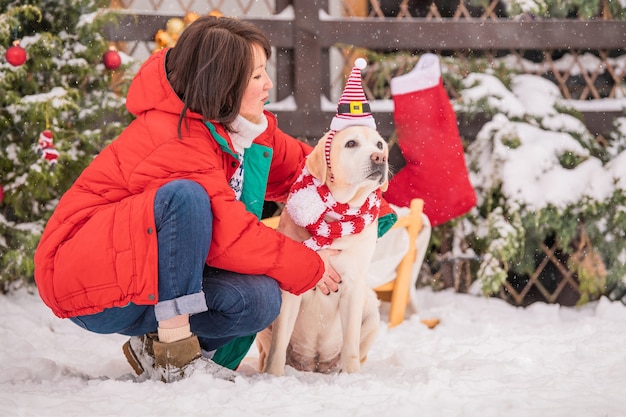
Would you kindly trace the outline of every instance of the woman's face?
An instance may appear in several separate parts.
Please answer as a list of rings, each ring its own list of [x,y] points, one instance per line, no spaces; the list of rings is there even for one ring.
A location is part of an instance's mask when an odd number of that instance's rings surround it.
[[[263,48],[258,45],[254,45],[253,49],[254,55],[254,66],[252,74],[243,96],[240,111],[240,115],[254,123],[258,123],[263,113],[264,105],[267,101],[269,96],[268,92],[274,86],[266,70],[267,60]]]

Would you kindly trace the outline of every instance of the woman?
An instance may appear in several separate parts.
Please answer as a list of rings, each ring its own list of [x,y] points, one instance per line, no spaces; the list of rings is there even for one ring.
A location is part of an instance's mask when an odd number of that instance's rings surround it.
[[[256,333],[272,323],[281,308],[280,288],[298,295],[319,283],[322,292],[337,291],[340,278],[327,262],[333,251],[314,251],[258,222],[264,200],[284,201],[311,147],[278,130],[275,117],[263,109],[272,83],[265,69],[270,53],[269,41],[254,25],[231,18],[201,17],[185,29],[174,48],[154,54],[142,66],[128,90],[127,107],[137,118],[88,166],[60,201],[45,229],[35,256],[35,277],[41,297],[57,316],[68,319],[94,333],[119,333],[132,336],[122,349],[136,373],[170,382],[184,377],[199,367],[220,373],[224,367],[235,369],[248,350]]]

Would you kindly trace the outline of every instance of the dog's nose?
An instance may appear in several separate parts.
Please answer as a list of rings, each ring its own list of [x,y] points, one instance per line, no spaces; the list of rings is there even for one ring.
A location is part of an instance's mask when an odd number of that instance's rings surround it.
[[[376,164],[383,164],[387,162],[387,157],[381,152],[375,152],[371,154],[371,160]]]

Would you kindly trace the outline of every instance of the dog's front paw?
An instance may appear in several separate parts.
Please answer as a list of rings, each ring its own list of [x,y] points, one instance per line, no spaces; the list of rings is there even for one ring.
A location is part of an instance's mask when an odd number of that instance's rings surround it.
[[[350,358],[347,360],[342,360],[341,362],[340,372],[349,373],[359,373],[361,370],[361,364],[359,358],[356,356],[352,358]]]
[[[266,373],[275,376],[283,376],[284,374],[284,365],[282,365],[268,361],[268,363],[264,371]]]

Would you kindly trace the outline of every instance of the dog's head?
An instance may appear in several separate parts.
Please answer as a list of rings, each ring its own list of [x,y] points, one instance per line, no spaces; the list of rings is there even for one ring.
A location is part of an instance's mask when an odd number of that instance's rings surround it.
[[[320,181],[328,186],[335,200],[341,203],[347,203],[351,205],[361,205],[370,193],[379,188],[383,191],[387,190],[389,173],[388,160],[388,145],[375,129],[364,126],[351,126],[334,133],[326,159],[326,145],[329,132],[320,140],[306,161],[306,166],[309,172]]]

